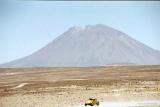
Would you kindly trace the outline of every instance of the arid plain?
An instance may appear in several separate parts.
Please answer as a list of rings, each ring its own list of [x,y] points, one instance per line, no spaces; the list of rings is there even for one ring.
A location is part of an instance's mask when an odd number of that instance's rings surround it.
[[[71,67],[57,68],[51,68],[53,67],[45,68],[0,68],[0,107],[60,107],[80,105],[84,105],[85,100],[91,97],[97,98],[100,102],[100,105],[102,102],[123,101],[132,101],[155,100],[160,100],[160,65],[129,65],[125,66],[112,66],[90,67],[77,67],[69,68]]]

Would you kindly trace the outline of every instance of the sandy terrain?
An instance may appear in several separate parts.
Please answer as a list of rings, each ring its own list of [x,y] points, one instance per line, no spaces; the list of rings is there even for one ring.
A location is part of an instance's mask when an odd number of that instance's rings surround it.
[[[145,65],[137,66],[111,66],[101,67],[67,68],[0,68],[0,107],[60,107],[75,106],[82,107],[86,99],[90,97],[96,97],[100,102],[100,107],[106,107],[110,106],[113,107],[117,107],[116,104],[123,104],[131,102],[150,102],[155,103],[153,101],[160,102],[160,65],[151,65],[143,66]],[[139,105],[133,104],[131,103],[132,107],[159,107],[159,104],[153,105],[147,104],[147,103]]]

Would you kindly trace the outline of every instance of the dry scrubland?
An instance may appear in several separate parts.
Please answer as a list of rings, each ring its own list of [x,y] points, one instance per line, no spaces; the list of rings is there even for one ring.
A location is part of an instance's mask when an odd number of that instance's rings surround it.
[[[142,100],[151,99],[155,100],[156,99],[160,100],[160,65],[139,65],[134,66],[110,66],[102,67],[66,68],[0,68],[0,107],[62,107],[67,106],[84,104],[84,101],[90,97],[94,97],[99,98],[100,102],[107,101],[117,101]]]

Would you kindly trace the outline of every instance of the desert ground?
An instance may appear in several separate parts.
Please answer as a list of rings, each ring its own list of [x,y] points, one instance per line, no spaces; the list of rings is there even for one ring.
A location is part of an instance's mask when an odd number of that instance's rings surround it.
[[[90,67],[66,67],[58,68],[54,67],[42,68],[43,67],[37,68],[0,68],[0,107],[83,107],[85,101],[89,98],[97,98],[100,102],[100,107],[160,107],[160,65],[126,65],[120,66],[112,66]]]

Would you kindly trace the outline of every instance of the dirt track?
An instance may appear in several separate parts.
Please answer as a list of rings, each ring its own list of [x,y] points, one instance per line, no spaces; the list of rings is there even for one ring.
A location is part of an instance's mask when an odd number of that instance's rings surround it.
[[[79,104],[80,105],[84,103],[84,101],[90,97],[94,97],[98,98],[101,102],[106,101],[117,101],[122,100],[126,101],[151,99],[155,100],[160,99],[160,65],[150,65],[146,66],[114,66],[98,67],[76,68],[0,68],[0,107],[58,107],[75,105]]]

